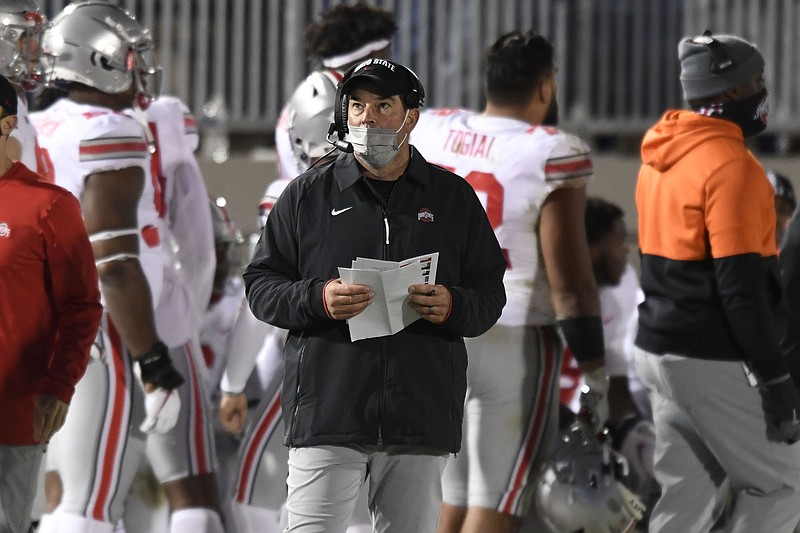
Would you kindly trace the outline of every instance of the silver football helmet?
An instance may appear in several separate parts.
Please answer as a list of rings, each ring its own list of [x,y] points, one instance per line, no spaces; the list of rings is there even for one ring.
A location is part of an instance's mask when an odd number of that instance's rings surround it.
[[[49,85],[62,86],[71,82],[77,82],[110,94],[118,94],[129,90],[135,83],[137,103],[144,107],[159,94],[161,70],[156,65],[153,55],[154,43],[149,31],[140,24],[125,9],[97,0],[89,0],[68,5],[54,20],[43,36],[42,45],[47,71],[46,80]]]
[[[534,497],[538,514],[551,530],[558,533],[626,533],[632,531],[645,512],[644,504],[622,483],[628,471],[625,459],[612,450],[608,441],[600,443],[586,422],[578,420],[561,433],[556,448],[536,483]]]
[[[294,156],[299,172],[304,172],[317,159],[323,156],[330,148],[330,144],[327,140],[328,129],[333,120],[333,113],[336,90],[336,82],[330,73],[318,71],[310,74],[296,89],[290,99],[290,108],[288,116],[287,127]]]
[[[0,74],[29,91],[36,89],[43,80],[44,68],[40,59],[40,39],[46,25],[46,18],[32,0],[1,0],[0,5]]]

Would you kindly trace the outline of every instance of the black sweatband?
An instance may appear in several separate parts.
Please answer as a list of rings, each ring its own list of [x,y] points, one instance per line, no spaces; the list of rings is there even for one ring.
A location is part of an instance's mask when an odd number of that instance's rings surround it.
[[[134,359],[139,366],[141,381],[166,390],[172,390],[178,387],[184,383],[184,379],[172,364],[168,347],[161,341],[157,341],[146,353]]]
[[[580,363],[603,359],[605,354],[602,322],[600,317],[577,317],[558,320],[558,325],[562,332],[566,342],[574,355],[575,359]]]

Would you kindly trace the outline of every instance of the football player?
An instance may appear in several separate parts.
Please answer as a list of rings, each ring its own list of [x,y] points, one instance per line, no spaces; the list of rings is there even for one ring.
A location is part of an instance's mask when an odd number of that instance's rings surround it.
[[[324,12],[319,19],[309,25],[305,32],[306,45],[312,57],[321,63],[321,68],[312,73],[299,85],[281,112],[275,131],[275,147],[278,165],[278,180],[267,189],[259,207],[259,213],[262,228],[269,211],[287,183],[306,170],[317,159],[330,150],[327,133],[330,125],[333,121],[333,105],[336,87],[343,74],[351,66],[370,57],[391,59],[391,40],[398,27],[392,12],[362,4],[352,6],[337,5]]]
[[[767,176],[774,189],[776,220],[776,240],[779,250],[790,221],[797,205],[796,197],[794,187],[789,179],[783,175],[773,170],[767,170]]]
[[[35,90],[42,83],[44,68],[41,62],[40,38],[46,24],[46,17],[32,0],[5,0],[0,5],[0,74],[7,78],[14,86],[18,94],[18,126],[11,134],[8,145],[9,157],[13,160],[19,160],[32,170],[37,170],[36,151],[36,132],[29,118],[28,102],[24,92]]]
[[[285,480],[287,473],[288,450],[275,432],[281,418],[280,403],[281,347],[268,344],[269,349],[262,350],[265,338],[274,328],[256,319],[251,312],[245,298],[243,281],[234,262],[232,247],[241,242],[241,237],[223,204],[222,199],[217,199],[211,206],[217,261],[213,293],[207,309],[201,333],[203,354],[210,369],[210,383],[216,393],[212,401],[219,402],[220,431],[215,434],[221,475],[225,480],[224,498],[230,505],[228,511],[237,532],[260,531],[266,533],[282,531],[281,508],[286,497]],[[260,361],[254,373],[257,358],[261,352],[274,358]],[[271,335],[272,342],[280,344],[286,335]],[[243,438],[246,418],[252,419]]]
[[[212,224],[207,204],[208,193],[194,154],[199,141],[194,119],[186,106],[177,97],[160,97],[148,105],[143,115],[154,146],[150,171],[160,185],[162,203],[159,212],[164,230],[161,247],[166,265],[163,288],[155,310],[156,327],[161,337],[170,349],[170,355],[176,366],[187,379],[187,385],[178,391],[183,409],[175,426],[164,434],[155,433],[148,435],[146,452],[156,477],[161,483],[170,506],[170,530],[174,533],[185,531],[221,532],[222,528],[215,475],[215,461],[211,429],[211,413],[207,398],[204,367],[199,338],[202,317],[212,289],[215,259]]]
[[[154,45],[149,33],[124,10],[104,2],[90,1],[66,7],[44,34],[42,44],[48,66],[48,82],[65,90],[66,96],[32,117],[40,139],[40,166],[51,180],[71,191],[81,202],[84,220],[94,248],[106,312],[94,356],[76,391],[74,409],[58,439],[52,441],[47,460],[57,466],[63,492],[56,510],[41,521],[40,532],[112,531],[122,514],[123,502],[144,452],[148,433],[166,433],[177,424],[181,403],[176,390],[185,380],[173,365],[167,345],[159,337],[153,310],[161,295],[166,270],[161,238],[167,236],[159,216],[161,187],[151,173],[148,143],[142,125],[122,111],[144,104],[155,96],[158,72],[150,56]],[[103,42],[102,50],[92,47]]]
[[[528,510],[535,473],[548,458],[558,424],[559,376],[562,354],[559,326],[574,352],[596,401],[595,425],[598,430],[607,416],[607,386],[600,307],[584,229],[586,189],[593,176],[589,148],[581,139],[557,129],[557,86],[552,44],[535,32],[511,32],[498,39],[488,50],[485,83],[487,103],[482,113],[459,109],[435,109],[424,112],[410,138],[426,159],[464,177],[479,194],[508,262],[504,280],[508,301],[497,324],[484,335],[467,341],[469,359],[464,424],[464,449],[447,464],[443,478],[444,496],[439,532],[515,532]]]

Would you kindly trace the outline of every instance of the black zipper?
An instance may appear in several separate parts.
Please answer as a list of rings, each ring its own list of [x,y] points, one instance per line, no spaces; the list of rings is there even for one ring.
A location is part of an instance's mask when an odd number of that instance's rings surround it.
[[[303,342],[300,352],[297,365],[296,383],[294,403],[291,421],[291,425],[289,434],[293,440],[295,436],[295,429],[297,417],[297,413],[299,408],[299,402],[302,366],[308,340]]]

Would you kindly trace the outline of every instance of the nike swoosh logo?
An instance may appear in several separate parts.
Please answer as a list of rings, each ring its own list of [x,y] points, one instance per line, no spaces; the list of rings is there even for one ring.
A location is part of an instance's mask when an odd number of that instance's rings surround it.
[[[353,208],[351,207],[353,206],[338,210],[334,208],[331,210],[331,214],[332,216],[336,216],[349,210]]]

